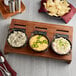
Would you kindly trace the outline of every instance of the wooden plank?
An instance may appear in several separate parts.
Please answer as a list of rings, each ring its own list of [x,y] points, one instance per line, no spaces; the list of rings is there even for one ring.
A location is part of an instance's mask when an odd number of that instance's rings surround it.
[[[40,31],[46,31],[47,33],[47,35],[49,39],[50,42],[50,44],[53,38],[56,33],[68,35],[69,36],[69,40],[72,42],[73,28],[71,26],[67,26],[52,24],[42,23],[38,22],[28,21],[21,20],[13,19],[9,28],[11,29],[16,28],[26,29],[26,33],[29,39],[30,35],[31,37],[32,32],[37,31],[35,30]],[[44,57],[57,59],[67,61],[67,63],[70,63],[72,59],[72,50],[71,53],[68,55],[62,56],[58,55],[52,51],[54,50],[51,49],[51,45],[48,49],[49,50],[41,53],[37,53],[31,50],[31,49],[27,43],[27,46],[26,46],[22,48],[16,49],[17,48],[12,48],[7,42],[6,40],[5,49],[4,47],[4,52],[5,54],[10,53],[16,53],[30,55],[35,56],[39,56]],[[39,28],[44,28],[42,29],[37,29]],[[20,26],[17,26],[18,25]]]

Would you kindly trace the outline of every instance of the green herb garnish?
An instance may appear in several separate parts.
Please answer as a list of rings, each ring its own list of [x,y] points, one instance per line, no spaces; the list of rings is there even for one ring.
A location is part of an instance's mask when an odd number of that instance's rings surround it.
[[[42,44],[43,42],[39,40],[37,40],[36,43],[38,43]]]
[[[47,40],[43,40],[43,43],[48,44],[48,41]]]
[[[40,43],[40,40],[37,40],[36,43]]]
[[[36,43],[35,46],[35,48],[38,48],[39,47]]]
[[[32,48],[38,48],[39,47],[35,41],[32,45]]]
[[[40,35],[36,38],[39,39],[43,36],[41,35]]]

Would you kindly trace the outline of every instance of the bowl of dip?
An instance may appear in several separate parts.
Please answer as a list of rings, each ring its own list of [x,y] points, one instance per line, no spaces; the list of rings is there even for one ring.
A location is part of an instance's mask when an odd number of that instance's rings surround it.
[[[21,30],[17,29],[15,30],[13,30],[8,34],[7,41],[10,46],[15,48],[19,48],[25,46],[27,42],[27,36],[25,32]]]
[[[49,38],[48,40],[47,36],[40,34],[34,34],[36,35],[32,35],[29,40],[29,45],[33,51],[39,52],[43,52],[47,50],[49,46]]]
[[[72,49],[72,45],[70,40],[66,38],[62,37],[57,38],[53,39],[51,46],[53,50],[56,54],[63,55],[68,55],[66,54],[70,53],[71,49]]]

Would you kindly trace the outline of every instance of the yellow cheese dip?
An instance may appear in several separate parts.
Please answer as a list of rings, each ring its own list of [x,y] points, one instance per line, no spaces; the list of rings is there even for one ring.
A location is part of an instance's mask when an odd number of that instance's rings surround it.
[[[48,44],[48,40],[45,36],[41,35],[35,35],[31,37],[29,41],[30,46],[32,49],[40,52],[41,51],[45,51],[43,50],[47,49],[49,42]]]

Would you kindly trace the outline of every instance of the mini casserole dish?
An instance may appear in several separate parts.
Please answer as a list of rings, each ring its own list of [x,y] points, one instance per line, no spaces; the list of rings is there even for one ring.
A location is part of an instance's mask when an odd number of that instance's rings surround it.
[[[54,38],[51,44],[51,46],[54,52],[59,55],[66,55],[70,53],[72,48],[72,45],[70,40],[66,38],[62,37],[57,37],[59,38]]]
[[[25,46],[27,42],[27,36],[24,30],[18,29],[12,29],[12,31],[8,34],[7,41],[10,46],[14,48],[19,48]]]
[[[38,52],[43,52],[47,50],[49,46],[49,40],[47,36],[40,34],[34,34],[36,35],[32,35],[29,40],[29,45],[33,51]]]

